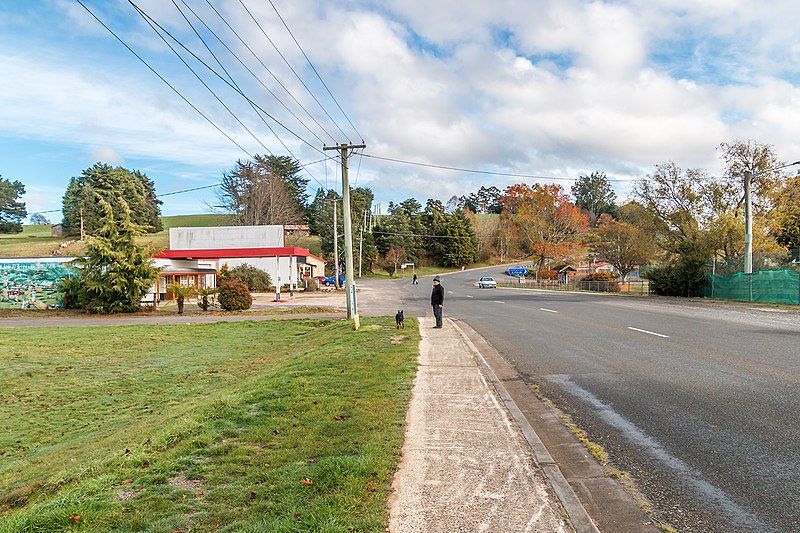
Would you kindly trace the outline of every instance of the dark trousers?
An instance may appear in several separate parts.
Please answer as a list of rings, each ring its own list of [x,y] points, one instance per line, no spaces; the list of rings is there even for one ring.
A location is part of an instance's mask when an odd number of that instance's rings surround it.
[[[433,307],[434,318],[435,317],[437,326],[441,326],[443,325],[443,321],[442,314],[443,309],[441,306],[435,305]]]

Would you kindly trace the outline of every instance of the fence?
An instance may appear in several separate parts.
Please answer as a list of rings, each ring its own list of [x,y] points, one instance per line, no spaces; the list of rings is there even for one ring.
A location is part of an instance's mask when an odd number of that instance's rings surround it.
[[[650,294],[648,281],[644,280],[620,282],[618,281],[586,281],[580,280],[563,283],[557,280],[541,280],[537,281],[528,279],[523,279],[517,282],[502,282],[498,285],[509,287],[539,289],[571,291],[607,292],[622,293],[645,296]]]
[[[712,298],[727,299],[754,302],[800,305],[800,272],[785,269],[783,270],[763,270],[750,274],[738,273],[728,276],[708,275],[705,291],[705,295]]]

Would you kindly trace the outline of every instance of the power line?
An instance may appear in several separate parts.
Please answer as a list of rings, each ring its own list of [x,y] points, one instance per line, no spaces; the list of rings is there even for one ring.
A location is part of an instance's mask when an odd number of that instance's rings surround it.
[[[131,2],[142,18],[176,56],[192,73],[234,119],[248,132],[253,139],[265,149],[268,153],[273,154],[271,150],[247,127],[244,123],[223,101],[216,93],[188,63],[183,58],[171,44],[167,41],[139,8]]]
[[[350,144],[351,142],[347,135],[329,113],[303,80],[298,74],[272,40],[252,13],[247,7],[243,0],[239,0],[239,2],[259,29],[261,32],[302,85],[334,125]]]
[[[404,164],[438,169],[470,173],[500,176],[526,178],[542,180],[571,181],[576,181],[576,178],[557,177],[504,172],[473,169],[426,163],[379,156],[371,154],[361,154],[365,157],[380,160]],[[608,179],[608,181],[615,182],[631,182],[638,181],[638,179]]]
[[[290,97],[327,136],[334,140],[332,135],[327,130],[299,101],[285,85],[260,58],[244,40],[239,34],[228,22],[224,17],[209,0],[206,0],[206,2],[220,19],[251,54],[256,60],[284,90]]]
[[[325,155],[323,151],[310,143],[285,125],[264,109],[226,79],[192,51],[149,15],[136,5],[132,0],[127,0],[131,5],[145,16],[151,21],[166,35],[173,41],[218,78],[246,100],[256,106],[259,110],[293,136],[319,153]]]
[[[230,47],[205,21],[192,7],[187,4],[185,0],[179,0],[205,28],[237,61],[273,98],[315,138],[324,145],[324,141],[303,121],[285,104],[261,79]],[[241,40],[232,28],[231,29],[235,35]],[[267,69],[268,72],[272,73]]]
[[[194,26],[174,0],[171,0],[173,4],[198,38],[206,49],[211,55],[219,66],[237,88],[240,88],[231,74],[224,66],[202,37]],[[252,103],[248,102],[253,110],[273,135],[294,160],[300,161],[291,150],[277,134],[264,117]],[[321,183],[317,179],[307,168],[303,167],[307,174],[318,183]],[[268,152],[272,153],[268,148]]]
[[[82,0],[76,0],[92,17],[108,31],[128,50],[186,103],[223,135],[235,145],[251,157],[255,157],[247,150],[212,121],[209,117],[193,104],[177,89],[171,84],[160,74],[109,27],[99,18],[84,4]]]
[[[371,233],[375,235],[386,235],[397,236],[414,237],[431,238],[454,239],[471,239],[471,236],[460,236],[438,235],[403,233],[387,232],[381,231],[377,231],[373,230]]]
[[[361,139],[364,143],[364,138],[358,131],[329,88],[304,50],[283,18],[272,0],[269,0],[270,3],[278,17],[307,61],[309,65],[341,112],[355,132]]]

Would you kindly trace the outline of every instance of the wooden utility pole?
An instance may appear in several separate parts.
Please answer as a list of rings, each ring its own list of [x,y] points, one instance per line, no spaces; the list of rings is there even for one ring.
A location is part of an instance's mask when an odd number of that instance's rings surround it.
[[[83,241],[85,236],[84,227],[84,222],[83,207],[80,207],[80,240]]]
[[[358,329],[360,324],[357,306],[356,289],[354,274],[353,248],[352,229],[352,219],[350,207],[350,192],[348,172],[348,162],[349,152],[354,149],[365,148],[365,144],[356,145],[343,143],[336,146],[325,146],[323,150],[336,150],[340,152],[341,161],[344,227],[346,283],[347,311],[348,318],[353,320],[354,329]]]
[[[332,200],[333,204],[333,228],[334,250],[334,263],[335,261],[334,270],[334,285],[336,289],[340,289],[339,279],[340,273],[339,266],[338,243],[338,235],[337,212],[337,199],[333,198]]]
[[[362,268],[363,248],[364,232],[367,220],[367,211],[365,208],[363,220],[360,230],[359,255],[358,277],[361,278],[362,276]]]

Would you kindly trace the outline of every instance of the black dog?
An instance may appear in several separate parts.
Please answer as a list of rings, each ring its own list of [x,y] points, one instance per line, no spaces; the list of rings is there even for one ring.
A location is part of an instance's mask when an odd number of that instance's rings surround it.
[[[398,310],[397,314],[395,316],[396,324],[396,328],[399,329],[404,329],[404,314],[403,310]]]

